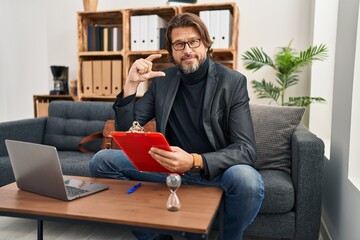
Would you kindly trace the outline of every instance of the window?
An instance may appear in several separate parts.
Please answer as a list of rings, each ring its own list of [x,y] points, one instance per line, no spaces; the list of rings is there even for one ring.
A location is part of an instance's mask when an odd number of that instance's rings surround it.
[[[326,44],[329,50],[328,57],[325,61],[315,61],[312,63],[311,76],[311,88],[310,95],[314,97],[323,97],[326,101],[326,103],[319,103],[311,104],[310,108],[309,123],[309,129],[325,142],[325,156],[330,160],[330,149],[331,129],[333,90],[335,59],[336,36],[337,29],[338,1],[332,1],[320,0],[315,2],[314,9],[314,22],[313,45],[318,45],[321,43]],[[325,29],[324,26],[328,26]]]
[[[351,115],[350,138],[349,155],[348,176],[349,180],[360,190],[360,104],[359,106],[360,101],[360,97],[359,93],[360,89],[360,19],[359,17],[358,22],[357,37],[355,58],[354,75],[353,83],[352,104]]]

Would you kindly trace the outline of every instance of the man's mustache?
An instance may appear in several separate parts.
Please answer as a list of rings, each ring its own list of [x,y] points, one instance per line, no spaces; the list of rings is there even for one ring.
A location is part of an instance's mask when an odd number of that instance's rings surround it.
[[[197,58],[198,57],[197,54],[184,54],[181,58],[181,60],[183,60],[190,57],[193,58]]]

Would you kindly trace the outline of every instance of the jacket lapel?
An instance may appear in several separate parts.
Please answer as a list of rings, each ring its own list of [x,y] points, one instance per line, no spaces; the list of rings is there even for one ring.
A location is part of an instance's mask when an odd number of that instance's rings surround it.
[[[204,102],[203,111],[203,123],[204,129],[209,140],[213,147],[216,148],[215,140],[211,127],[211,107],[212,107],[215,94],[218,82],[217,74],[215,66],[215,64],[210,58],[208,74],[205,90]]]
[[[165,134],[166,126],[173,104],[175,98],[180,82],[180,78],[181,76],[179,71],[177,71],[176,77],[173,79],[169,79],[170,83],[169,87],[164,99],[165,102],[162,113],[161,118],[160,132],[164,134]]]

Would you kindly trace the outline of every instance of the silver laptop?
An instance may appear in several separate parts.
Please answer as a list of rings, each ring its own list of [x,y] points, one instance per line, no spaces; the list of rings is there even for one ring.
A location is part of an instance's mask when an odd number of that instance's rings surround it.
[[[6,139],[5,142],[18,188],[22,190],[31,192],[62,200],[71,200],[91,194],[108,188],[107,185],[90,182],[63,176],[61,167],[56,148],[52,146],[31,143],[11,140]]]

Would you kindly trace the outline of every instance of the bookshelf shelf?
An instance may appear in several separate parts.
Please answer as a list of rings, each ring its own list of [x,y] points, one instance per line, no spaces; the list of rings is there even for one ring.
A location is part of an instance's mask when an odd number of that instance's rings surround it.
[[[231,30],[232,34],[228,48],[214,48],[213,53],[213,59],[233,69],[237,69],[238,29],[239,14],[236,3],[216,3],[212,4],[197,4],[181,6],[168,6],[148,8],[123,9],[107,11],[87,12],[78,12],[77,16],[78,22],[78,92],[79,100],[84,100],[105,101],[113,99],[121,90],[128,72],[134,61],[139,58],[144,58],[151,54],[158,53],[162,54],[162,57],[154,62],[154,70],[159,70],[174,65],[168,61],[168,53],[165,49],[155,50],[147,50],[135,51],[131,49],[131,20],[133,16],[156,15],[168,21],[178,13],[190,12],[199,15],[201,11],[224,10],[229,10],[231,17]],[[93,78],[100,75],[106,78],[106,84],[117,85],[116,89],[109,86],[112,91],[96,91],[99,79],[95,80]],[[101,36],[103,48],[97,45],[100,41],[97,35]],[[140,90],[137,97],[141,97],[142,93]],[[116,27],[116,38],[114,35],[115,29]],[[145,86],[142,91],[147,91]],[[105,33],[108,36],[106,41]],[[117,44],[115,48],[115,41]]]
[[[148,50],[150,51],[128,51],[128,53],[126,53],[130,56],[131,55],[143,56],[153,54],[167,54],[169,53],[165,50],[150,50],[152,51]]]
[[[102,51],[100,52],[94,51],[92,52],[79,52],[79,57],[96,56],[122,56],[123,54],[122,52],[118,51],[111,51],[113,52],[107,51]]]

